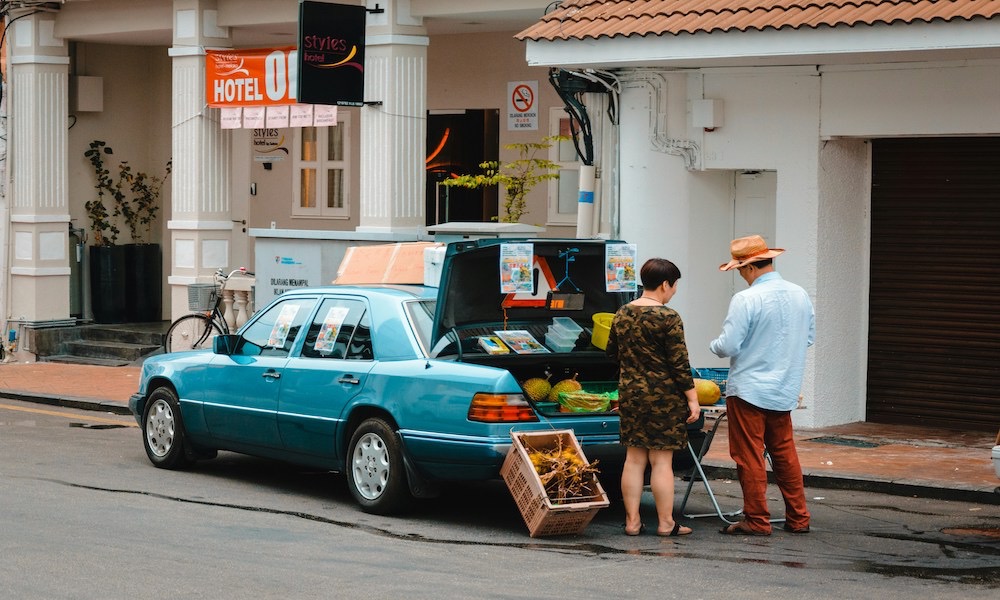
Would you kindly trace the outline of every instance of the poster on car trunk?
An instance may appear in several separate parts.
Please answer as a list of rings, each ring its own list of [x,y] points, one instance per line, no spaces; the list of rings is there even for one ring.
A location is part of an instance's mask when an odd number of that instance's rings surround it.
[[[500,281],[501,293],[506,294],[521,292],[533,292],[532,266],[533,244],[528,243],[509,244],[505,243],[500,245]]]
[[[605,248],[606,254],[605,264],[606,272],[606,292],[633,292],[637,291],[636,271],[635,267],[638,247],[634,244],[606,244]]]
[[[335,4],[305,0],[300,3],[298,49],[298,90],[297,97],[300,102],[314,104],[360,106],[364,105],[364,65],[366,10],[365,6]]]

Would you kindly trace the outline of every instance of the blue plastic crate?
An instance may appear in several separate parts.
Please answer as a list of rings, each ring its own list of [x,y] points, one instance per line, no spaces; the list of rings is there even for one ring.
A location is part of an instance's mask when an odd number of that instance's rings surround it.
[[[714,382],[719,386],[721,393],[721,398],[718,404],[724,404],[726,396],[726,385],[729,372],[729,368],[692,368],[692,373],[694,377],[701,379],[709,380]]]

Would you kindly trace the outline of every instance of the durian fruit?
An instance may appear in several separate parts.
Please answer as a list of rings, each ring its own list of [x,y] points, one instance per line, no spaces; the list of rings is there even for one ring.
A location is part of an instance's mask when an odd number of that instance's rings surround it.
[[[532,401],[539,402],[546,399],[552,387],[548,380],[548,377],[544,378],[535,377],[522,382],[522,386],[525,392]]]
[[[694,382],[699,404],[704,406],[713,405],[720,399],[721,393],[720,387],[714,381],[696,378],[695,377]]]
[[[576,379],[579,373],[575,373],[572,378],[561,380],[551,387],[548,396],[549,401],[558,402],[560,394],[566,392],[580,391],[583,387]]]

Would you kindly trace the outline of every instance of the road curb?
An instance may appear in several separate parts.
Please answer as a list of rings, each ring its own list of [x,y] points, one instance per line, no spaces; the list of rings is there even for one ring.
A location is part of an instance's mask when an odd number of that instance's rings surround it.
[[[131,415],[131,412],[124,403],[78,397],[66,397],[34,393],[24,393],[13,391],[0,391],[0,397],[19,401],[86,410],[112,413],[120,415]]]
[[[803,477],[806,487],[880,493],[889,495],[904,496],[985,504],[1000,505],[1000,486],[992,490],[982,490],[947,488],[892,481],[864,479],[852,477],[809,474],[805,473]],[[708,478],[724,478],[736,481],[738,479],[735,467],[702,464]],[[769,482],[774,483],[773,474],[768,472]]]

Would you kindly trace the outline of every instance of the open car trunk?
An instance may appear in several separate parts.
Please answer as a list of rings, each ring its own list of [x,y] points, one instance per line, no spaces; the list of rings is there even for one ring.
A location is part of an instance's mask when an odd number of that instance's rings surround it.
[[[614,391],[617,387],[618,373],[616,365],[606,357],[604,349],[593,344],[593,316],[597,313],[612,313],[635,296],[635,292],[608,292],[607,285],[609,268],[605,244],[622,244],[601,240],[565,240],[543,239],[525,240],[489,239],[449,244],[444,260],[433,329],[432,355],[507,369],[519,382],[538,377],[553,383],[576,376],[585,391],[599,393]],[[501,246],[506,243],[532,243],[533,263],[530,272],[532,291],[515,294],[501,292]],[[539,406],[544,413],[558,413],[558,407]]]

